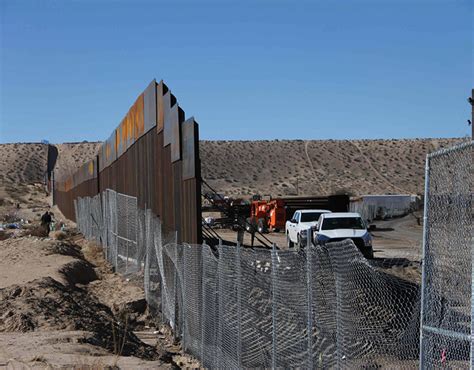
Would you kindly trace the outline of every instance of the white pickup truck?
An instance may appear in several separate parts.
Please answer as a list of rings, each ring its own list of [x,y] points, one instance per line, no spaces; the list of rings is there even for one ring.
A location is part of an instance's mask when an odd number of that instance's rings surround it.
[[[372,259],[373,257],[372,237],[370,232],[373,228],[368,228],[359,213],[331,213],[329,214],[323,214],[320,218],[313,232],[313,243],[322,245],[328,243],[351,239],[363,255],[368,259]]]
[[[296,210],[291,220],[287,221],[285,226],[285,230],[287,241],[288,248],[292,248],[296,245],[301,247],[306,245],[307,239],[308,230],[316,225],[321,214],[330,213],[332,212],[328,210],[316,209],[310,209],[306,210]]]

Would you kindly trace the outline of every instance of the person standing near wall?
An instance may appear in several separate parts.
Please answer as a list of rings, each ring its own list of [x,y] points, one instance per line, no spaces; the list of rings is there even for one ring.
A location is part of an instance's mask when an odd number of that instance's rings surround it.
[[[44,228],[48,236],[51,229],[52,217],[52,213],[48,211],[47,211],[42,215],[41,220],[41,226]]]

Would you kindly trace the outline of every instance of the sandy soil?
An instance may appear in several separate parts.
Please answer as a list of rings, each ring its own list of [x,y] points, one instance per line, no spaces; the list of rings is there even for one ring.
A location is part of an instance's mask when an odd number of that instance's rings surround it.
[[[19,210],[10,194],[14,191],[7,186],[1,187],[2,205],[0,209],[0,219],[24,217],[30,221],[19,229],[9,229],[2,233],[0,244],[0,368],[99,368],[143,369],[179,367],[192,368],[200,367],[198,363],[190,357],[182,354],[180,346],[174,342],[168,328],[158,323],[149,314],[141,285],[133,282],[138,279],[125,278],[113,272],[111,267],[104,259],[100,247],[83,239],[75,230],[73,223],[66,221],[67,232],[51,232],[48,237],[32,236],[38,228],[39,215],[48,207],[46,195],[39,190],[41,186],[29,185],[20,188],[24,202]],[[63,217],[56,208],[55,215],[57,220]]]
[[[55,253],[60,246],[55,240],[51,240],[34,237],[20,237],[0,241],[0,288],[4,288],[16,284],[21,285],[34,280],[46,277],[51,277],[63,284],[68,283],[60,270],[66,267],[67,265],[76,261],[76,257]],[[27,269],[24,268],[27,264]]]

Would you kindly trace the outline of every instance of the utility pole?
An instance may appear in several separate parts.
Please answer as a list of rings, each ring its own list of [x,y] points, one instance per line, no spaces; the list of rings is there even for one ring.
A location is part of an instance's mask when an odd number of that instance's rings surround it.
[[[471,107],[471,119],[467,121],[471,127],[471,140],[474,140],[474,89],[472,89],[471,94],[471,96],[467,98],[467,101],[470,103]]]
[[[471,139],[474,139],[474,90],[473,88],[471,92],[471,96],[468,100],[471,105],[471,116],[472,114],[471,123],[471,128],[472,132],[471,135]]]

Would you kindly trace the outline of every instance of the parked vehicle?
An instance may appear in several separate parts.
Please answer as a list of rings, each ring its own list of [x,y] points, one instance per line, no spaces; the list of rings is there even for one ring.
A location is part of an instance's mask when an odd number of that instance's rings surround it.
[[[364,221],[359,213],[330,213],[321,215],[313,232],[313,242],[316,244],[325,244],[330,242],[334,242],[351,239],[365,257],[369,259],[373,258],[372,237]]]
[[[293,248],[295,245],[302,246],[306,245],[307,241],[308,230],[312,227],[316,226],[319,218],[323,214],[332,213],[328,210],[318,209],[306,209],[304,210],[297,210],[294,214],[291,220],[287,221],[285,227],[285,231],[287,239],[288,248]]]

